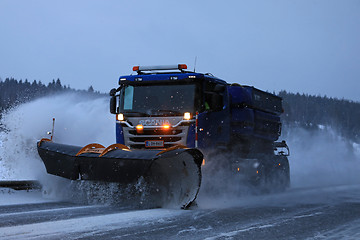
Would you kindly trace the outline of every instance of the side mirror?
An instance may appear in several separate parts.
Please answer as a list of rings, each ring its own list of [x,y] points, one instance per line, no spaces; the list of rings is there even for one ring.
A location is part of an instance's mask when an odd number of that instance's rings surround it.
[[[115,88],[114,88],[110,90],[109,95],[111,96],[115,96],[115,95],[117,91]]]
[[[116,104],[117,106],[116,101],[116,97],[114,96],[113,95],[110,99],[110,113],[114,114],[118,113],[116,111]]]

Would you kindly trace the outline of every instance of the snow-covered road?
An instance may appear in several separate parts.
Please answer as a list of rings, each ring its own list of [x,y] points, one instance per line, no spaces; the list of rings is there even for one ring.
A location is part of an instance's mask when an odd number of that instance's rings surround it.
[[[242,197],[235,203],[230,204],[224,200],[216,199],[202,199],[196,208],[189,210],[167,209],[132,209],[126,206],[110,205],[84,205],[76,203],[54,201],[43,197],[40,191],[17,191],[6,189],[0,189],[0,239],[330,239],[360,239],[360,185],[341,185],[343,186],[300,189],[291,189],[284,193],[279,194]]]

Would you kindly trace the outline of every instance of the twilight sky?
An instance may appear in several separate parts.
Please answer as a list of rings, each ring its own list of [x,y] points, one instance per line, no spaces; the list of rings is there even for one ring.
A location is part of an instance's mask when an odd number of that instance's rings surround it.
[[[131,74],[133,65],[154,65],[186,63],[192,71],[197,56],[196,72],[208,72],[229,82],[235,82],[274,92],[282,90],[360,101],[360,1],[356,0],[230,0],[226,1],[200,0],[196,1],[190,0],[175,1],[167,0],[105,0],[63,0],[59,1],[37,0],[0,0],[0,78],[13,77],[17,79],[40,80],[44,83],[60,78],[62,83],[78,89],[87,89],[91,84],[97,91],[106,92],[116,86],[119,75]]]

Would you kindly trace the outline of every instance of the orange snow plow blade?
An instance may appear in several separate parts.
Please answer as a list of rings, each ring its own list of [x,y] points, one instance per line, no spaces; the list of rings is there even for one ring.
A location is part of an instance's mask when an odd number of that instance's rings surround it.
[[[38,141],[38,152],[44,163],[48,173],[54,175],[74,180],[86,180],[110,182],[114,182],[126,184],[136,184],[142,177],[147,185],[154,189],[154,194],[161,194],[163,198],[170,198],[183,208],[189,206],[195,199],[198,193],[201,182],[201,164],[203,160],[203,155],[198,149],[189,149],[181,147],[175,147],[166,151],[156,150],[131,150],[125,146],[120,144],[115,144],[106,148],[99,144],[89,144],[83,148],[75,146],[60,144],[49,141]]]

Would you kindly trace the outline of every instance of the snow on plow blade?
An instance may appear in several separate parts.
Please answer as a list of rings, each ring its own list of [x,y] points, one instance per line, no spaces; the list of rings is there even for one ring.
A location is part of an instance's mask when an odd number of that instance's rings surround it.
[[[38,144],[38,152],[45,165],[47,172],[50,174],[73,180],[89,180],[96,181],[113,182],[125,184],[135,184],[143,177],[147,186],[151,189],[152,195],[156,195],[157,198],[161,198],[163,203],[170,202],[184,208],[190,205],[195,199],[198,193],[201,182],[201,165],[203,158],[202,153],[196,149],[192,149],[176,148],[164,151],[156,150],[131,150],[124,148],[113,148],[109,150],[100,145],[96,144],[87,148],[56,143],[42,140]]]

